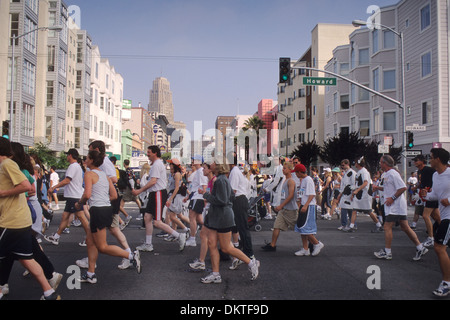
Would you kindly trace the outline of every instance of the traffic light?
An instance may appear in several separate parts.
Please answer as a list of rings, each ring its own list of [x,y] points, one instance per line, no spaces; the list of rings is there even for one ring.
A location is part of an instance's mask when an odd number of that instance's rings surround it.
[[[279,83],[289,83],[290,78],[291,64],[291,59],[289,58],[280,58],[279,68],[280,74],[280,75]]]
[[[414,146],[414,133],[409,131],[408,133],[407,131],[407,149],[412,149]]]
[[[2,137],[8,139],[9,141],[10,131],[9,121],[3,121],[2,124]]]

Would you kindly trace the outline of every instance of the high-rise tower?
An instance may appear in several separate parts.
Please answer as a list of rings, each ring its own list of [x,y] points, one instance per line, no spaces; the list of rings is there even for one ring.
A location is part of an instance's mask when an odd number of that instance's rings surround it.
[[[150,98],[149,111],[164,114],[169,122],[170,123],[174,123],[174,109],[172,97],[172,93],[170,89],[170,82],[166,78],[160,77],[153,80],[153,87],[150,92]]]

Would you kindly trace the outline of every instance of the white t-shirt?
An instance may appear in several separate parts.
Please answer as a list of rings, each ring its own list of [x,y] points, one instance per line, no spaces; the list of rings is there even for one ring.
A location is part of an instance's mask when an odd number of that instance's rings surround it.
[[[313,179],[309,176],[304,177],[306,178],[301,179],[300,186],[298,191],[298,195],[301,202],[301,205],[304,205],[308,200],[309,196],[314,195],[313,199],[312,200],[309,205],[316,205],[316,200],[315,198],[316,194],[315,189],[315,185]]]
[[[439,201],[439,205],[440,215],[442,220],[446,220],[450,219],[450,206],[444,207],[440,201],[447,198],[450,202],[450,168],[447,168],[444,172],[440,174],[436,171],[433,175],[433,187],[431,192],[427,196],[427,200]]]
[[[102,171],[105,172],[108,178],[112,178],[113,177],[117,178],[117,174],[114,165],[106,155],[103,162],[103,164],[98,168]]]
[[[249,189],[249,181],[244,176],[237,166],[234,166],[232,170],[230,171],[229,180],[231,187],[236,193],[235,192],[236,197],[239,196],[244,195],[247,197]]]
[[[395,169],[391,169],[384,173],[384,178],[383,176],[384,181],[383,185],[384,191],[383,190],[384,195],[384,199],[392,198],[399,189],[406,188],[405,184],[399,173]],[[407,215],[407,204],[406,199],[404,193],[394,201],[394,203],[390,206],[385,205],[385,215]]]
[[[52,182],[51,187],[52,187],[56,186],[59,182],[59,177],[58,173],[54,172],[50,174],[50,181]]]
[[[157,159],[152,163],[151,168],[149,174],[149,180],[154,179],[152,178],[157,178],[157,182],[153,186],[149,188],[149,192],[154,192],[162,190],[167,189],[168,184],[166,168],[162,160],[161,159]]]
[[[71,179],[70,183],[64,187],[64,197],[67,198],[81,199],[84,191],[83,184],[83,173],[80,165],[76,162],[73,162],[68,168],[66,172],[66,177]]]
[[[190,199],[203,199],[203,194],[198,193],[198,189],[202,188],[202,186],[207,186],[208,184],[208,178],[204,175],[203,171],[203,167],[201,167],[195,171],[195,175],[193,178],[191,186],[194,193],[193,197]]]
[[[407,184],[415,185],[419,182],[418,181],[417,177],[410,177],[407,182],[409,183]]]

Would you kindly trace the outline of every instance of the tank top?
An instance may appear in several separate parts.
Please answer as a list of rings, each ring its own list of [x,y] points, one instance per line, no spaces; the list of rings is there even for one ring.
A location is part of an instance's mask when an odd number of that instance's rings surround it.
[[[284,209],[289,210],[298,210],[297,199],[297,190],[294,190],[294,195],[292,199],[284,206]],[[289,195],[289,189],[288,182],[291,180],[295,182],[292,178],[290,178],[285,181],[282,187],[282,199],[286,199]]]
[[[96,183],[92,185],[92,191],[91,196],[89,200],[89,205],[92,207],[106,207],[111,206],[110,200],[109,189],[109,182],[105,172],[98,170],[91,170],[98,175],[99,179]]]

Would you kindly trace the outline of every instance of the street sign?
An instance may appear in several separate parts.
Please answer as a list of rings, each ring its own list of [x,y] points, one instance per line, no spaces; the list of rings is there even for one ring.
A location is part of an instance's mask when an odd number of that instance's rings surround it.
[[[159,131],[159,125],[153,125],[153,133],[157,134]]]
[[[406,156],[409,157],[415,157],[419,155],[422,155],[422,151],[420,150],[409,150],[407,151],[406,152]]]
[[[314,77],[304,77],[303,80],[303,85],[312,86],[317,86],[321,85],[328,86],[336,86],[337,84],[337,80],[336,78],[332,78]]]
[[[385,136],[384,139],[384,145],[391,146],[393,143],[393,137],[389,136]]]
[[[379,145],[378,148],[378,153],[381,154],[388,154],[389,152],[389,145]]]
[[[418,124],[414,124],[411,126],[406,126],[406,131],[416,131],[414,132],[426,131],[426,126],[421,126]]]

